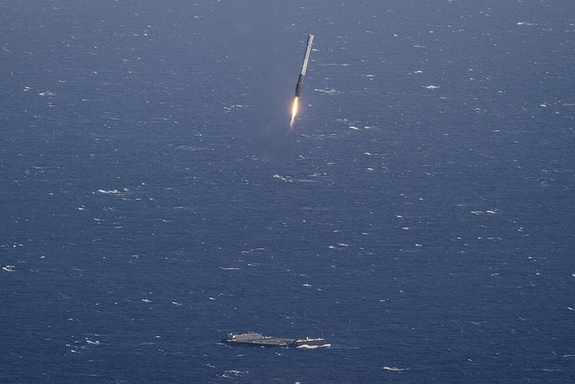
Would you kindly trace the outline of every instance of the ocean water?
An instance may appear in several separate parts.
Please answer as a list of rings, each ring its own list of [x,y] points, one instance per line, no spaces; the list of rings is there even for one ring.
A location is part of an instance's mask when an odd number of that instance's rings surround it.
[[[203,1],[111,1],[24,0],[3,2],[0,29],[0,336],[0,381],[4,383],[462,383],[567,383],[575,381],[575,91],[575,4],[567,0],[481,1]],[[326,337],[332,347],[310,350],[229,347],[218,342],[228,333],[250,331],[285,337]],[[316,36],[293,133],[288,133],[291,105],[308,32]]]

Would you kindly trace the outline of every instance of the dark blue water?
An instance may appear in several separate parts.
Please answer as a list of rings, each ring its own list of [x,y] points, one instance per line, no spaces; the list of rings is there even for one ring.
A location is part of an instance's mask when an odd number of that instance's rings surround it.
[[[566,383],[575,381],[575,97],[574,4],[569,1],[312,1],[302,2],[248,1],[43,1],[5,1],[0,22],[0,205],[0,382],[236,383],[476,383],[495,382]],[[235,348],[218,343],[227,332],[249,332],[292,337],[326,337],[333,346],[314,350]],[[316,35],[293,134],[287,134],[293,94],[308,32]]]

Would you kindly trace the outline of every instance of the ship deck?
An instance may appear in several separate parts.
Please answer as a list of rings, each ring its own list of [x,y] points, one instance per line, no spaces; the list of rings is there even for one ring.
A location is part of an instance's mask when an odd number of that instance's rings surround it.
[[[243,334],[234,335],[221,341],[230,344],[235,344],[257,346],[284,347],[289,346],[297,340],[293,338],[287,338],[264,336],[260,334],[256,333],[249,333]]]

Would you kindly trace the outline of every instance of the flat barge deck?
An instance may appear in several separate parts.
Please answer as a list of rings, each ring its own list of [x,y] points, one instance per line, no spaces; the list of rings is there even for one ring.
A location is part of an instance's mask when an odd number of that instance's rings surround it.
[[[248,332],[250,333],[238,334],[228,333],[225,338],[220,342],[233,345],[269,347],[280,347],[303,348],[309,348],[326,347],[330,346],[325,339],[321,338],[313,339],[307,338],[303,339],[293,338],[286,338],[265,336],[260,333]]]

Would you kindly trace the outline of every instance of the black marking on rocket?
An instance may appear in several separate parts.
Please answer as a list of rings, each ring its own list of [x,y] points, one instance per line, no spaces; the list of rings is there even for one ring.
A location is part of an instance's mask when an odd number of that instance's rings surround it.
[[[295,97],[299,97],[301,94],[301,93],[303,86],[304,75],[303,75],[300,73],[296,87],[295,93]]]

